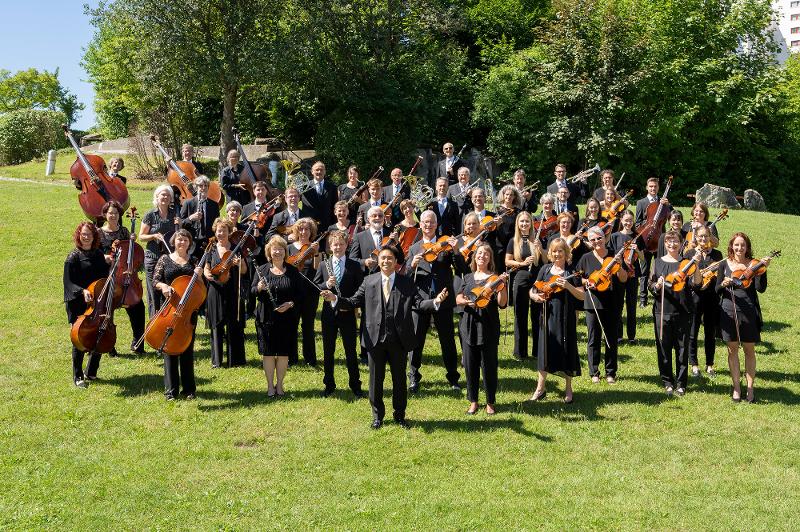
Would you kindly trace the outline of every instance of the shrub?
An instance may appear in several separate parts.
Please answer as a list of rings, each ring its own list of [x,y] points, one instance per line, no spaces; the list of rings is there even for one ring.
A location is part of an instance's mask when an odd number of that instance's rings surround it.
[[[0,165],[18,164],[35,158],[44,156],[49,149],[57,149],[67,146],[68,142],[61,130],[61,125],[66,122],[66,116],[60,111],[23,109],[0,114]]]

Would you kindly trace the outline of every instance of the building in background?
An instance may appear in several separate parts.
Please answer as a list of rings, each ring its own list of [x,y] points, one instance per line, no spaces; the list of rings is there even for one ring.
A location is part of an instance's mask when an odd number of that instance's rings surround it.
[[[780,47],[778,54],[778,59],[781,64],[788,58],[789,53],[795,53],[800,52],[800,0],[774,0],[772,5],[777,15],[777,22],[775,28],[775,38]]]

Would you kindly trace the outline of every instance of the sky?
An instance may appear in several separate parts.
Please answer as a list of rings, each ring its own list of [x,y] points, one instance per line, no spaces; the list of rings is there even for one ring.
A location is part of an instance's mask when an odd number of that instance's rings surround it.
[[[80,65],[84,51],[93,35],[93,29],[88,16],[84,15],[84,3],[96,8],[97,0],[0,0],[0,68],[13,72],[35,68],[52,72],[58,67],[60,82],[86,106],[73,126],[77,129],[86,130],[95,124],[95,115],[93,107],[94,95],[92,85],[86,82],[87,74]]]

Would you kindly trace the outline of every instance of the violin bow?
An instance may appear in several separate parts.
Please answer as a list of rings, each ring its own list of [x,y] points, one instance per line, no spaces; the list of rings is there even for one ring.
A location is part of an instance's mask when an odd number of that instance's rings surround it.
[[[591,289],[587,291],[587,295],[588,294],[596,316],[600,325],[601,331],[602,336],[606,344],[607,348],[611,348],[606,334],[597,308],[592,296]]]

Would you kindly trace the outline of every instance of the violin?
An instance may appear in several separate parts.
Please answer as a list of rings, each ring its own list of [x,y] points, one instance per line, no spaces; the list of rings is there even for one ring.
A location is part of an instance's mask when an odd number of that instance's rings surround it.
[[[453,247],[448,242],[451,237],[445,236],[441,236],[436,241],[422,244],[423,250],[423,258],[426,262],[431,263],[435,261],[442,254],[453,251]]]
[[[646,219],[636,227],[637,233],[643,241],[645,250],[651,252],[657,252],[659,239],[663,231],[664,225],[669,217],[670,209],[660,201],[656,201],[647,206],[646,213]],[[660,199],[664,200],[666,199],[672,184],[673,176],[669,176],[663,195]]]
[[[216,239],[212,237],[198,265],[200,269],[194,272],[192,276],[185,275],[176,278],[171,284],[172,292],[169,298],[147,325],[144,338],[149,345],[160,353],[176,356],[186,351],[192,341],[194,329],[191,319],[193,315],[206,300],[207,290],[198,272],[202,270],[213,247],[216,243]]]
[[[594,289],[600,292],[604,292],[610,288],[613,280],[612,278],[619,270],[621,266],[622,257],[630,247],[633,241],[629,239],[623,246],[613,257],[605,257],[600,268],[589,275],[588,280],[594,285]]]
[[[234,245],[233,249],[226,251],[223,255],[220,262],[211,269],[211,273],[220,284],[225,284],[229,279],[234,257],[241,255],[244,260],[246,257],[246,252],[245,245],[252,245],[251,249],[255,248],[255,240],[250,241],[248,237],[252,237],[252,232],[254,228],[254,224],[250,223],[247,229],[244,233]],[[232,245],[233,241],[229,239]],[[241,232],[237,231],[233,234]]]
[[[152,134],[149,137],[152,143],[161,153],[168,165],[168,169],[166,178],[168,183],[174,188],[178,190],[180,200],[180,204],[198,194],[194,185],[194,180],[197,176],[195,165],[190,161],[175,161],[169,154],[160,142],[156,135]],[[210,200],[216,202],[221,208],[223,204],[223,196],[222,191],[219,185],[216,181],[210,181],[207,195]]]
[[[114,273],[120,260],[120,254],[117,250],[109,275],[92,282],[87,289],[92,295],[92,300],[85,312],[73,323],[70,333],[71,342],[78,350],[99,353],[108,353],[114,348],[116,341],[116,327],[113,321],[114,309],[120,306],[122,294],[122,289],[116,282],[116,277]]]
[[[297,253],[288,257],[286,260],[287,263],[299,269],[309,257],[314,249],[314,245],[322,241],[327,235],[329,231],[324,231],[312,242],[301,246]]]
[[[143,292],[142,282],[137,273],[142,268],[144,261],[144,249],[134,240],[137,215],[136,207],[131,207],[128,216],[131,221],[130,236],[129,240],[115,241],[112,246],[112,250],[119,253],[124,260],[120,260],[114,274],[116,278],[116,282],[122,289],[121,306],[127,308],[134,306],[142,300]]]
[[[753,259],[745,269],[739,270],[732,272],[731,277],[733,281],[732,286],[735,288],[748,288],[752,283],[754,278],[764,274],[767,268],[766,260],[781,256],[781,250],[773,250],[768,256],[758,260]]]
[[[537,234],[537,238],[542,239],[546,239],[552,233],[558,230],[558,219],[557,215],[553,215],[539,220],[533,220],[533,226]]]
[[[589,228],[589,223],[585,221],[574,235],[569,235],[566,240],[567,245],[574,250],[578,248],[581,244],[584,236],[586,232]]]
[[[62,125],[66,137],[77,154],[77,159],[70,168],[70,174],[73,179],[81,183],[81,191],[78,197],[80,206],[87,217],[94,219],[103,219],[102,208],[109,200],[115,200],[123,207],[123,211],[127,210],[129,203],[129,196],[125,184],[119,179],[112,178],[107,172],[106,164],[103,158],[96,155],[84,154],[76,141],[67,125]]]
[[[633,274],[635,271],[634,259],[636,258],[637,254],[637,249],[630,245],[628,250],[624,253],[623,258],[624,263],[629,274]]]
[[[710,264],[706,267],[700,270],[702,278],[701,289],[705,289],[709,287],[711,283],[715,281],[717,275],[718,267],[725,259],[720,260]]]
[[[699,261],[701,255],[698,251],[691,259],[685,259],[681,261],[678,270],[669,274],[665,277],[664,284],[667,288],[671,288],[675,292],[679,292],[684,289],[688,278],[693,275],[697,269],[697,264]]]
[[[470,294],[466,295],[478,308],[482,309],[488,306],[494,296],[498,293],[505,289],[509,278],[509,274],[520,268],[518,265],[508,269],[506,273],[502,274],[494,274],[489,276],[483,286],[478,286],[472,289]]]
[[[718,222],[728,218],[728,208],[723,208],[721,212],[717,216],[714,221],[710,223],[707,227],[709,231],[709,237],[711,234],[711,228],[715,226]],[[690,231],[685,235],[684,246],[686,248],[691,249],[696,246],[695,239],[695,231]],[[711,242],[711,238],[709,238],[709,241],[706,246],[706,249],[710,249],[713,247]]]
[[[634,193],[634,189],[629,189],[626,194],[614,202],[612,204],[608,209],[602,210],[601,216],[607,220],[611,220],[615,219],[624,212],[627,206],[626,203],[627,198]]]
[[[560,292],[564,290],[564,287],[558,285],[557,281],[563,278],[565,281],[575,277],[579,277],[583,275],[583,270],[577,270],[574,272],[564,277],[557,275],[552,275],[546,280],[542,280],[534,282],[534,287],[541,297],[545,300],[549,300],[552,296],[552,295]]]

